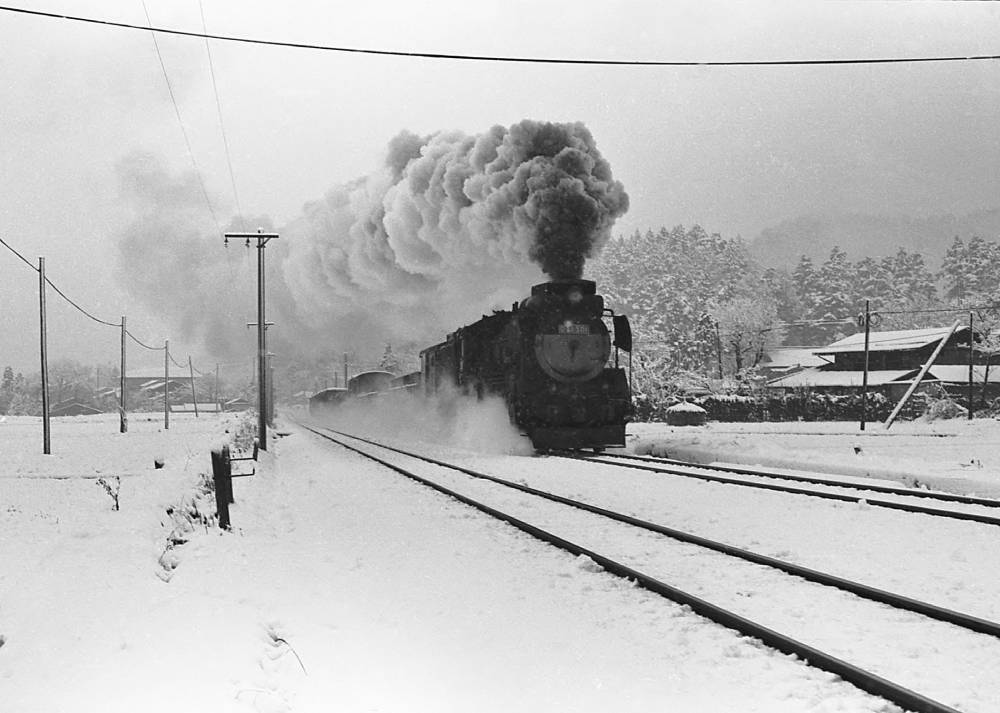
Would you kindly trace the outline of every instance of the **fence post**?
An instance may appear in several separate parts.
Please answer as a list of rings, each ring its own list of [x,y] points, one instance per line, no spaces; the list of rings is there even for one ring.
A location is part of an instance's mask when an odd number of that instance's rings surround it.
[[[232,460],[229,447],[228,445],[223,447],[223,457],[225,465],[226,496],[229,504],[235,504],[233,487],[232,482]]]
[[[220,529],[230,530],[230,522],[229,505],[232,500],[231,469],[228,446],[224,446],[220,449],[213,449],[211,455],[212,461],[216,503]]]

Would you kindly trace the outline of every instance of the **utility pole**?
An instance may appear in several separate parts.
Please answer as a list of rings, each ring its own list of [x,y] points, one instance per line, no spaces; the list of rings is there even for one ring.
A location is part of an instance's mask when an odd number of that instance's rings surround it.
[[[973,420],[974,388],[974,314],[971,310],[969,313],[969,340],[968,363],[968,403],[967,416],[968,420]],[[985,376],[984,381],[983,388],[986,389]]]
[[[39,257],[39,267],[40,325],[41,371],[42,393],[43,433],[43,454],[51,455],[51,439],[49,395],[46,324],[46,292],[45,257]]]
[[[275,399],[274,369],[271,358],[274,354],[268,354],[267,365],[268,363],[268,421],[273,427],[275,411]]]
[[[169,390],[169,340],[165,340],[165,347],[164,345],[165,357],[164,396],[164,429],[169,430],[169,406],[168,402]]]
[[[252,238],[257,239],[258,261],[258,317],[257,321],[258,335],[257,379],[258,391],[258,440],[260,449],[267,451],[267,358],[265,304],[265,246],[270,240],[280,238],[277,233],[264,233],[259,229],[257,233],[224,233],[226,246],[229,238],[244,238],[248,247]]]
[[[869,375],[870,343],[870,329],[871,323],[870,300],[866,298],[865,305],[865,310],[863,318],[865,331],[864,350],[864,363],[861,410],[860,430],[864,431],[866,426],[867,410],[868,379]]]
[[[120,386],[120,433],[127,433],[126,400],[126,317],[122,315],[121,348],[121,363]]]
[[[717,356],[718,372],[720,381],[724,380],[722,347],[720,327],[719,321],[715,319],[714,324],[716,335],[716,344]]]
[[[196,418],[200,417],[199,416],[197,398],[195,388],[192,360],[189,354],[189,368],[190,378],[192,397]]]

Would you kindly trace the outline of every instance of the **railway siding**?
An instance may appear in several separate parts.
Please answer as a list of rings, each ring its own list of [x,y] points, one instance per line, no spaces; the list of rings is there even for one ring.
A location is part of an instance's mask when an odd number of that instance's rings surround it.
[[[414,472],[538,526],[653,577],[668,582],[727,609],[824,650],[950,705],[966,701],[962,698],[1000,690],[1000,674],[983,673],[970,682],[967,673],[992,661],[984,668],[1000,670],[1000,639],[959,630],[948,624],[927,621],[923,617],[857,599],[851,595],[780,574],[755,564],[736,562],[727,557],[606,520],[595,515],[573,511],[488,482],[470,480],[466,475],[444,472],[431,464],[407,464]],[[537,473],[556,462],[552,459],[539,459],[523,470],[522,481],[532,481]],[[963,710],[989,710],[1000,701],[989,693],[987,708],[974,701]],[[953,656],[955,650],[966,652],[969,658]],[[941,641],[952,642],[939,648]]]

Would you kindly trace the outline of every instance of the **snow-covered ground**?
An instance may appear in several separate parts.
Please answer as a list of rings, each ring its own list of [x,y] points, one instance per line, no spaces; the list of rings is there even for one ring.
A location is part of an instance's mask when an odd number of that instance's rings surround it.
[[[173,415],[166,431],[160,415],[132,416],[128,434],[119,434],[116,416],[53,420],[52,455],[43,456],[40,419],[7,417],[0,428],[0,711],[728,711],[889,711],[887,704],[599,570],[591,562],[563,553],[286,423],[251,477],[234,480],[233,533],[224,533],[199,519],[215,510],[200,484],[210,472],[210,448],[237,431],[237,416]],[[1000,559],[1000,528],[959,522],[930,526],[918,516],[805,499],[777,501],[773,495],[687,481],[666,500],[649,475],[622,475],[610,488],[606,476],[523,455],[503,455],[515,442],[467,429],[447,451],[492,472],[652,516],[673,526],[995,620],[1000,616],[994,564]],[[630,449],[688,457],[864,474],[989,495],[1000,494],[1000,423],[945,421],[857,431],[857,424],[712,424],[694,429],[641,424],[630,428]],[[994,679],[971,674],[937,684],[943,702],[974,713],[1000,709],[1000,690],[984,690]],[[948,661],[947,644],[906,639],[893,655],[919,663],[926,644]],[[747,581],[738,596],[765,601],[768,585]],[[115,487],[120,477],[119,511],[98,477]],[[863,636],[863,622],[840,632],[842,637]],[[976,653],[954,651],[967,670]]]

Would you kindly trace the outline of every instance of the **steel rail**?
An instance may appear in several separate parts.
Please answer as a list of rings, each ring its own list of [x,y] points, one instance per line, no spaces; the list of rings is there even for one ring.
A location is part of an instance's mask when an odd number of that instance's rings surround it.
[[[847,483],[833,479],[785,473],[777,473],[755,470],[732,465],[698,464],[662,457],[604,452],[599,457],[642,461],[681,466],[694,467],[737,474],[804,482],[885,493],[989,507],[1000,508],[1000,499],[986,498],[913,488],[856,483]]]
[[[365,438],[334,430],[337,434],[435,465],[458,471],[471,477],[486,480],[519,491],[582,510],[663,535],[676,540],[708,549],[730,556],[773,568],[812,582],[846,591],[866,599],[923,615],[929,618],[948,623],[976,632],[1000,638],[1000,623],[976,617],[816,570],[654,523],[562,496],[503,479]]]
[[[574,555],[588,557],[609,573],[634,582],[638,585],[678,604],[687,606],[697,614],[742,634],[759,640],[766,645],[787,655],[798,656],[812,666],[836,675],[860,689],[916,713],[961,713],[955,709],[856,666],[665,583],[600,554],[413,473],[329,435],[303,425],[308,430],[344,448],[432,489],[477,509],[524,532]]]
[[[856,503],[862,500],[870,505],[885,508],[1000,526],[1000,518],[972,513],[935,508],[886,500],[867,498],[770,483],[750,481],[703,473],[644,465],[633,462],[624,463],[611,460],[602,460],[603,456],[595,456],[573,453],[561,453],[557,456],[601,464],[680,476],[721,483],[835,500]],[[685,464],[684,468],[703,468],[699,465]]]

